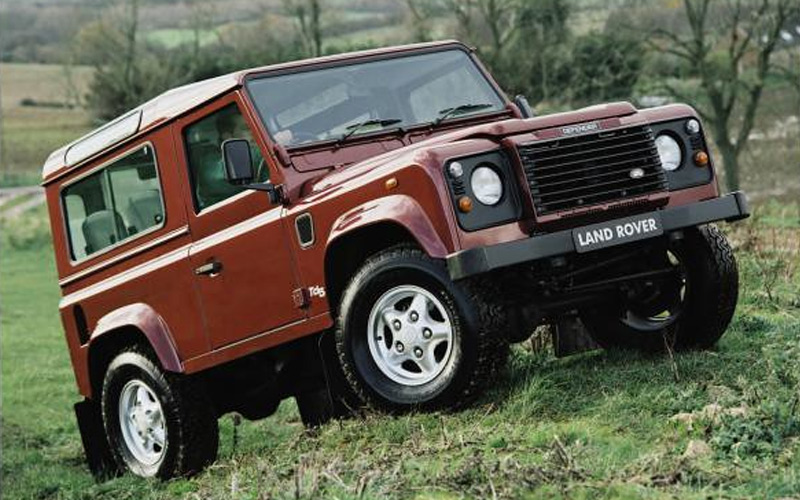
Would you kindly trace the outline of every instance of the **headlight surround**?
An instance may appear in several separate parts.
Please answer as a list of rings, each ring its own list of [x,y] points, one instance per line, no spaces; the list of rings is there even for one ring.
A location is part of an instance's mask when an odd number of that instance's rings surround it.
[[[683,154],[682,149],[677,140],[667,133],[664,133],[657,136],[655,141],[656,145],[663,169],[668,172],[672,172],[676,170],[681,166],[683,159]]]
[[[445,161],[442,172],[450,194],[455,215],[460,228],[466,231],[473,231],[485,229],[518,220],[522,215],[522,204],[513,166],[508,153],[502,148],[453,158]]]
[[[495,206],[500,202],[503,196],[503,183],[499,173],[491,166],[485,164],[479,166],[473,170],[470,180],[471,189],[476,199],[481,203],[487,206]]]
[[[656,141],[661,140],[661,148],[657,149],[661,158],[666,141],[659,138],[666,136],[676,141],[680,149],[681,155],[681,162],[679,168],[668,170],[671,165],[664,169],[668,183],[670,192],[708,184],[714,180],[713,158],[709,158],[705,167],[698,167],[693,159],[698,152],[703,152],[710,156],[710,152],[699,119],[690,115],[689,117],[678,118],[667,121],[651,123],[651,127]],[[694,129],[699,126],[700,130],[696,133],[692,134],[689,129]],[[673,151],[675,146],[669,146]]]

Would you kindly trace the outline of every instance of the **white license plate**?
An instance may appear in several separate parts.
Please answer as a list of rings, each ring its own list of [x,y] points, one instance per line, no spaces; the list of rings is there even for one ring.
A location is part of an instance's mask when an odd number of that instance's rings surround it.
[[[658,213],[624,218],[573,229],[572,234],[577,252],[581,253],[658,236],[663,234],[663,228],[660,216]]]

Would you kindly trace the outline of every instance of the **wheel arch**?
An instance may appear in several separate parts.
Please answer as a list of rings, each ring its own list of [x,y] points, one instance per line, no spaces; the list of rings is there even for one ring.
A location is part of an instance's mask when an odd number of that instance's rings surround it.
[[[324,266],[326,285],[331,309],[338,307],[338,301],[347,282],[366,257],[386,248],[402,243],[410,243],[416,245],[432,258],[444,258],[448,253],[446,244],[423,207],[413,198],[404,194],[396,194],[369,201],[346,212],[335,221],[327,240]]]
[[[90,337],[88,344],[88,360],[91,397],[98,394],[106,368],[117,353],[128,347],[141,346],[151,350],[164,370],[179,373],[183,372],[183,367],[168,328],[162,317],[149,304],[135,303],[117,309],[107,314],[100,319]]]
[[[403,243],[419,246],[419,243],[405,226],[394,221],[381,221],[351,230],[337,238],[328,245],[325,256],[325,272],[326,288],[331,308],[336,309],[342,294],[349,280],[355,273],[366,258],[386,248]]]

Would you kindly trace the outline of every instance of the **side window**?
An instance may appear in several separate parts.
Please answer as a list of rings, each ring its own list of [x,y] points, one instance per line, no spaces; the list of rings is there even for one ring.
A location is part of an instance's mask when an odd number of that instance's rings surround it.
[[[163,225],[164,219],[164,209],[153,147],[146,145],[128,154],[96,172],[63,189],[61,194],[66,220],[72,258],[78,260],[154,227]]]
[[[231,185],[225,177],[221,146],[224,141],[230,139],[246,139],[250,143],[251,155],[256,173],[255,182],[266,182],[270,176],[262,155],[241,113],[235,103],[215,112],[187,127],[184,134],[188,157],[190,173],[197,210],[200,211],[242,191],[243,187]]]

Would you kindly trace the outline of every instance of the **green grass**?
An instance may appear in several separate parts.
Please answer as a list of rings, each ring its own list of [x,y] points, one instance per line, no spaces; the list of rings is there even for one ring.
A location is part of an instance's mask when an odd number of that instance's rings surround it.
[[[211,498],[412,498],[423,499],[498,498],[781,498],[800,494],[800,417],[795,411],[800,383],[800,275],[799,222],[797,205],[774,205],[757,212],[753,222],[738,226],[729,236],[738,249],[742,280],[740,305],[734,323],[715,351],[677,355],[674,367],[668,358],[600,351],[563,359],[517,347],[506,372],[474,407],[455,414],[423,414],[399,417],[372,415],[362,420],[335,421],[314,432],[304,431],[292,400],[283,403],[277,415],[259,422],[244,422],[236,428],[238,445],[234,448],[234,428],[231,417],[223,417],[219,461],[198,477],[161,483],[126,476],[97,485],[87,473],[71,407],[78,398],[57,311],[59,295],[43,207],[0,227],[0,293],[2,340],[2,489],[4,498],[106,498],[110,499]],[[692,427],[669,420],[674,414],[695,412],[714,402],[726,408],[746,406],[745,414],[722,417],[721,421],[699,417]],[[709,456],[683,458],[689,440],[704,440],[712,447]]]

